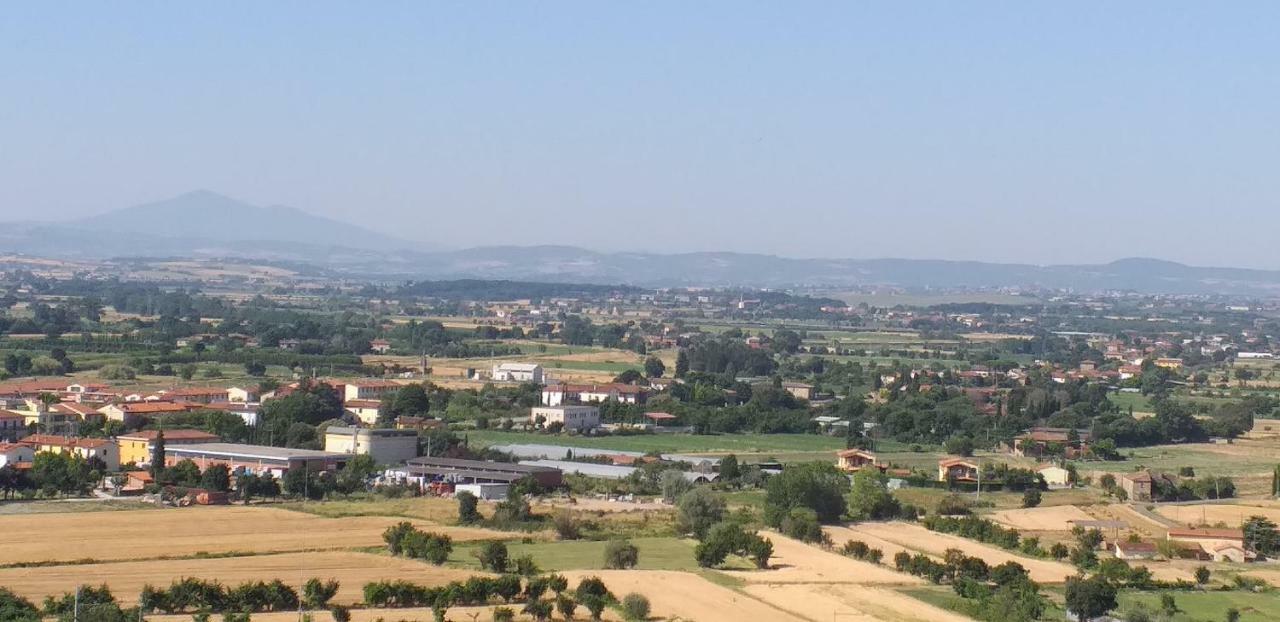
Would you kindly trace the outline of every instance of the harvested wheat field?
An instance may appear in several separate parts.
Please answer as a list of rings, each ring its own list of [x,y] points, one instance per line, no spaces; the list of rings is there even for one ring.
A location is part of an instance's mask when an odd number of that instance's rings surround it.
[[[1230,527],[1238,527],[1251,516],[1263,516],[1273,521],[1280,521],[1280,507],[1237,504],[1195,504],[1193,505],[1163,505],[1155,508],[1155,512],[1164,517],[1189,526],[1226,524]]]
[[[205,559],[161,560],[0,569],[0,584],[38,602],[48,595],[74,591],[77,584],[107,584],[118,598],[129,603],[134,602],[145,583],[164,587],[178,578],[189,577],[221,581],[225,586],[250,581],[279,579],[297,588],[309,578],[336,579],[342,584],[334,602],[344,604],[360,602],[364,583],[377,580],[408,579],[424,584],[442,584],[482,573],[467,570],[437,567],[407,559],[359,552],[324,551]]]
[[[392,517],[324,518],[298,512],[262,507],[224,506],[157,510],[0,516],[0,533],[20,533],[28,536],[4,544],[3,563],[66,561],[92,559],[100,561],[131,560],[164,557],[188,557],[198,553],[265,552],[347,549],[383,545],[381,535],[387,527],[404,519]],[[468,540],[506,537],[501,533],[480,529],[433,525],[418,521],[421,528],[450,535],[456,540]]]
[[[770,561],[773,570],[727,571],[725,573],[750,583],[840,583],[910,585],[922,583],[921,579],[882,566],[860,561],[815,547],[774,532],[761,534],[773,542],[774,554]]]
[[[602,579],[611,592],[620,597],[631,592],[642,593],[650,599],[652,606],[652,615],[665,619],[678,617],[699,622],[749,622],[759,621],[782,622],[807,622],[805,618],[781,610],[754,598],[715,584],[695,574],[675,571],[604,570],[600,571],[564,573],[573,586],[584,576],[597,576]]]
[[[990,519],[1016,529],[1034,531],[1070,531],[1074,525],[1070,521],[1087,521],[1095,519],[1078,507],[1071,505],[1063,505],[998,511],[988,515]]]
[[[847,584],[790,584],[786,585],[749,585],[744,589],[747,593],[787,611],[817,622],[832,620],[862,622],[970,622],[969,618],[931,605],[886,588]]]
[[[879,549],[882,553],[882,563],[891,563],[894,556],[898,553],[903,551],[913,554],[920,552],[905,546],[877,537],[861,531],[855,531],[851,526],[824,526],[823,530],[831,539],[837,550],[847,542],[853,540],[861,541],[874,549]]]
[[[350,609],[350,622],[402,621],[425,621],[433,619],[433,611],[428,608],[372,608],[368,609]],[[465,622],[469,621],[488,622],[493,619],[492,612],[497,606],[490,607],[452,607],[447,610],[447,619],[456,622]],[[252,622],[298,622],[299,617],[296,611],[286,612],[256,613],[252,615]],[[192,617],[189,613],[180,615],[148,615],[145,619],[149,622],[191,622]],[[334,622],[332,615],[327,611],[308,612],[314,622]],[[609,622],[618,622],[623,620],[616,610],[606,608],[602,619]],[[590,618],[583,608],[579,608],[574,618],[578,620],[586,620]],[[518,613],[524,605],[518,603],[507,606]],[[518,615],[516,620],[529,620],[527,616]],[[557,613],[556,620],[561,619]]]
[[[919,525],[895,522],[891,523],[862,523],[851,527],[852,531],[895,543],[910,550],[937,556],[943,555],[947,549],[959,549],[968,555],[980,557],[992,566],[1013,560],[1028,569],[1032,579],[1042,583],[1063,583],[1067,577],[1076,575],[1076,569],[1064,563],[1030,558],[1012,553],[999,548],[956,536],[933,532]]]

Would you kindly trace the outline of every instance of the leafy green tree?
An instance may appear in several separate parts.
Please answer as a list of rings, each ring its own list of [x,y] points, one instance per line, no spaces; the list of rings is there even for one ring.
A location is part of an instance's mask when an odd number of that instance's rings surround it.
[[[719,476],[716,482],[732,485],[736,485],[742,476],[742,471],[737,457],[733,454],[729,454],[722,458],[719,465]]]
[[[230,488],[230,474],[227,465],[217,464],[208,467],[201,475],[199,484],[201,488],[216,492],[227,492]]]
[[[1038,506],[1041,502],[1042,498],[1041,491],[1036,488],[1029,488],[1024,491],[1022,501],[1022,507],[1027,508],[1033,508]]]
[[[809,508],[797,507],[792,509],[782,521],[780,531],[786,536],[810,543],[819,543],[827,539],[817,519],[816,512]]]
[[[485,543],[480,549],[477,554],[480,565],[483,569],[498,573],[506,573],[509,563],[509,554],[505,543],[497,541],[491,541]]]
[[[649,356],[645,361],[644,365],[645,369],[645,375],[650,378],[661,378],[665,372],[666,368],[662,360],[654,356]]]
[[[710,528],[723,520],[726,507],[724,499],[718,494],[706,487],[698,487],[685,493],[677,500],[678,516],[678,526],[683,533],[690,533],[700,540],[704,538]]]
[[[669,469],[661,472],[659,478],[660,490],[664,501],[668,503],[674,503],[685,493],[694,488],[694,484],[687,479],[682,471],[675,469]]]
[[[604,552],[604,563],[606,568],[615,569],[630,569],[638,564],[639,556],[639,549],[628,540],[622,539],[618,540],[610,540],[606,545]]]
[[[1280,550],[1280,535],[1277,531],[1277,524],[1263,516],[1255,516],[1248,517],[1243,526],[1244,544],[1247,549],[1263,556],[1270,557]]]
[[[689,358],[686,350],[682,348],[678,351],[676,360],[675,373],[675,378],[683,378],[689,373]]]
[[[849,516],[855,521],[882,520],[896,517],[900,512],[900,505],[888,489],[887,477],[876,469],[866,468],[854,474],[848,505]]]
[[[0,620],[16,622],[39,622],[41,618],[40,612],[35,605],[7,588],[0,587]]]
[[[805,507],[814,510],[820,522],[829,523],[837,521],[845,509],[845,493],[849,486],[848,479],[831,464],[823,463],[807,463],[785,467],[783,472],[770,478],[767,482],[764,515],[765,523],[776,528],[793,507]]]
[[[651,606],[648,598],[641,594],[637,593],[629,593],[622,599],[621,606],[624,618],[629,621],[640,621],[647,620],[651,611]]]
[[[458,504],[459,523],[464,525],[479,523],[483,518],[478,509],[478,498],[473,494],[467,491],[461,491],[456,496]]]
[[[1116,608],[1117,604],[1116,597],[1117,591],[1115,587],[1103,577],[1096,575],[1088,578],[1068,577],[1066,583],[1065,601],[1068,611],[1076,615],[1081,620],[1089,620],[1099,617]]]
[[[331,599],[335,596],[339,588],[339,582],[335,580],[322,581],[317,578],[311,578],[303,585],[303,602],[306,607],[312,609],[322,609],[326,607]]]

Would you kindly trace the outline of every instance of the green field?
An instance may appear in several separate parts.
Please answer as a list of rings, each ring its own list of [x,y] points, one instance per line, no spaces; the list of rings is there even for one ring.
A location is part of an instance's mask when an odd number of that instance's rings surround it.
[[[1109,400],[1117,406],[1121,412],[1127,412],[1131,406],[1134,412],[1152,412],[1152,407],[1148,397],[1140,393],[1123,393],[1115,392],[1108,395]]]
[[[531,360],[541,365],[548,371],[561,370],[576,370],[618,373],[631,369],[643,371],[643,363],[613,362],[594,362],[540,358],[535,358]]]
[[[1113,472],[1129,472],[1144,468],[1176,472],[1180,466],[1192,466],[1198,475],[1205,474],[1222,475],[1231,477],[1269,475],[1275,464],[1275,457],[1262,454],[1242,454],[1231,456],[1211,450],[1212,446],[1206,443],[1197,444],[1167,445],[1121,449],[1126,460],[1111,462],[1088,462],[1089,469]]]
[[[630,451],[686,452],[691,453],[783,453],[830,452],[844,448],[844,438],[807,434],[721,434],[717,435],[661,434],[606,437],[585,437],[488,430],[466,432],[470,442],[482,446],[511,443],[530,443]]]
[[[985,303],[1009,305],[1033,305],[1043,302],[1035,297],[988,292],[941,294],[870,294],[854,292],[831,294],[830,297],[838,299],[855,306],[864,303],[871,306],[881,307],[906,306],[929,306],[945,304],[970,303]]]
[[[525,555],[531,555],[542,570],[550,571],[603,569],[606,541],[559,541],[528,544],[508,543],[508,550],[512,559]],[[694,544],[692,540],[672,538],[637,538],[630,541],[639,548],[639,563],[636,569],[651,570],[694,570],[699,569],[693,557]],[[475,555],[480,545],[463,545],[455,548],[449,563],[470,568],[479,568]]]
[[[1170,618],[1153,617],[1153,619],[1167,619],[1172,622],[1225,621],[1227,608],[1236,608],[1240,613],[1240,622],[1262,622],[1280,619],[1280,597],[1273,593],[1258,593],[1239,591],[1226,592],[1173,592],[1178,611]],[[1123,592],[1119,599],[1121,612],[1127,612],[1138,603],[1145,605],[1147,610],[1153,613],[1160,611],[1160,594],[1153,592]]]

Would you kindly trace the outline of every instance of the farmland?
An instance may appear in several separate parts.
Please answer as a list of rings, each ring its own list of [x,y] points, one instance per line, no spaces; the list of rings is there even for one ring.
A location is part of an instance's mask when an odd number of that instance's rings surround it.
[[[67,562],[88,559],[99,561],[192,557],[203,554],[221,555],[252,553],[329,550],[382,546],[381,534],[386,528],[402,519],[388,516],[330,519],[273,508],[230,506],[170,511],[151,510],[80,513],[14,515],[0,516],[0,528],[6,533],[26,533],[33,537],[6,542],[3,563]],[[502,535],[488,530],[449,526],[432,528],[447,533],[456,540],[491,538]]]
[[[433,584],[465,579],[476,572],[468,570],[435,567],[402,558],[351,551],[320,551],[303,553],[265,554],[232,557],[137,561],[0,569],[0,584],[36,601],[74,588],[75,583],[94,585],[106,583],[123,602],[134,603],[144,584],[163,585],[181,577],[190,577],[232,584],[251,581],[279,579],[296,588],[310,578],[336,579],[342,583],[334,602],[352,605],[361,601],[360,587],[366,582],[411,577],[416,581]]]

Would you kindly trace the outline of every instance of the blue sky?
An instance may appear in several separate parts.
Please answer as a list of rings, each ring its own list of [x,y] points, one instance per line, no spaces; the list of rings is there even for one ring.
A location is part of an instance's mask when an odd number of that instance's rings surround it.
[[[287,204],[409,238],[454,247],[495,244],[571,244],[604,250],[727,250],[811,257],[916,257],[1045,263],[1098,262],[1139,254],[1201,264],[1280,268],[1273,235],[1280,225],[1280,54],[1280,3],[1115,3],[763,3],[739,2],[348,3],[25,3],[8,6],[0,17],[0,215],[5,220],[69,219],[205,188],[261,204]]]

